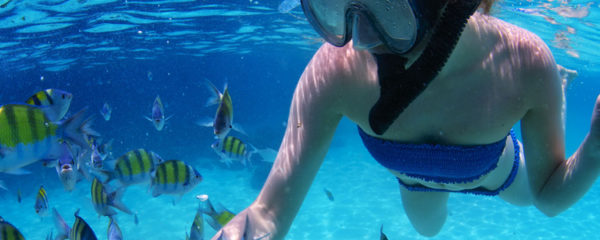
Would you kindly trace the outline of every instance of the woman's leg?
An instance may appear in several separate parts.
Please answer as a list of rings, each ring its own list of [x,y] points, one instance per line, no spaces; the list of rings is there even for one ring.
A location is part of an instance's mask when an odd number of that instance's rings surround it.
[[[447,201],[450,193],[445,192],[428,192],[410,191],[405,187],[401,185],[400,187],[403,206],[408,217],[411,223],[416,230],[418,232],[422,235],[430,237],[434,236],[439,233],[447,217]]]

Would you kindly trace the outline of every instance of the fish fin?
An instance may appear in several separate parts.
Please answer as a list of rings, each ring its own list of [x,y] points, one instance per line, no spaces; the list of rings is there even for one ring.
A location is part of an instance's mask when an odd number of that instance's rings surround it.
[[[15,175],[24,175],[31,174],[31,172],[22,168],[19,168],[15,169],[11,169],[3,172],[5,173]]]
[[[203,127],[213,127],[213,122],[214,122],[212,118],[208,117],[203,117],[195,122],[196,124],[197,125]]]
[[[151,122],[154,122],[152,119],[146,116],[143,116],[145,119]]]
[[[209,88],[209,91],[211,91],[212,95],[207,101],[205,105],[206,107],[218,104],[223,94],[218,90],[214,84],[208,80],[205,81],[207,87]]]
[[[57,208],[53,208],[53,216],[55,225],[58,230],[59,231],[57,237],[56,235],[56,239],[64,239],[68,238],[68,234],[70,230],[70,228],[56,209]]]
[[[112,171],[110,171],[103,169],[92,169],[90,168],[88,176],[92,177],[96,177],[99,181],[103,183],[107,183],[113,180],[114,179],[114,175]],[[88,178],[87,176],[86,179]]]
[[[205,219],[206,221],[209,225],[210,226],[216,231],[217,231],[222,228],[218,222],[211,217],[209,217]]]
[[[171,115],[166,118],[165,119],[164,121],[165,123],[175,115]]]
[[[46,240],[54,240],[53,237],[53,230],[51,230],[51,232],[46,236]]]
[[[59,117],[61,117],[60,116],[56,109],[52,107],[48,106],[38,106],[49,120],[53,122],[57,122],[61,120]]]
[[[69,118],[62,122],[60,124],[63,129],[65,137],[83,148],[89,147],[87,138],[90,136],[100,136],[100,134],[91,128],[93,118],[84,119],[84,114],[87,110],[87,106]]]
[[[58,160],[56,159],[41,159],[40,161],[44,167],[47,167],[52,168],[57,166],[58,162]]]
[[[383,225],[382,223],[380,230],[380,239],[383,240],[388,240],[388,238],[383,232]]]
[[[208,196],[209,195],[198,195],[195,197],[201,201],[199,207],[198,211],[209,216],[213,216],[217,215],[217,213],[215,209]]]
[[[154,197],[154,198],[159,196],[162,194],[158,192],[159,191],[153,190],[152,193],[152,197]]]
[[[5,184],[4,181],[0,180],[0,189],[3,189],[7,191],[9,190],[7,189]]]
[[[240,124],[236,123],[232,123],[232,129],[247,136],[248,136],[248,135],[245,130],[244,130]]]
[[[175,197],[173,197],[172,201],[172,205],[175,206],[176,206],[176,204],[180,202],[183,196],[183,194],[180,194]]]
[[[123,195],[125,188],[120,188],[110,194],[112,198],[110,206],[111,205],[125,213],[132,215],[133,213],[126,205],[122,203],[121,199]]]
[[[0,145],[0,159],[3,159],[6,155],[15,150],[14,147],[1,147]]]

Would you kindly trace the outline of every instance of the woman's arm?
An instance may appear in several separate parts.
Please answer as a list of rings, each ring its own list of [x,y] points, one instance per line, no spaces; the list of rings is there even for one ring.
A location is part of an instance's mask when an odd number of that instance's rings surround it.
[[[549,216],[554,216],[569,208],[587,192],[597,178],[600,172],[598,145],[598,131],[593,130],[597,128],[599,104],[597,100],[592,121],[592,130],[581,144],[577,151],[565,161],[565,150],[563,118],[561,111],[563,105],[561,83],[553,61],[546,61],[541,70],[536,72],[530,79],[530,93],[533,97],[532,106],[521,121],[522,132],[526,165],[535,205],[540,211]]]
[[[331,54],[335,55],[332,48],[322,47],[307,66],[295,90],[291,106],[285,135],[273,166],[267,179],[258,197],[253,204],[224,227],[228,239],[240,239],[244,232],[248,231],[255,237],[269,234],[268,239],[283,239],[290,227],[299,209],[326,154],[337,126],[342,116],[339,110],[338,98],[334,79],[332,77],[336,63],[332,59]],[[245,226],[252,229],[244,230],[247,214],[250,226]],[[331,50],[325,51],[324,48]]]

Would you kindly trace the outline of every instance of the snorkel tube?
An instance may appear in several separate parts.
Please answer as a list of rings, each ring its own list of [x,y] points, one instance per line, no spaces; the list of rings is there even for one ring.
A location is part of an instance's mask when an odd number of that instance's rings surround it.
[[[371,128],[376,134],[381,135],[386,132],[389,127],[394,121],[408,106],[417,97],[422,93],[433,79],[437,76],[449,57],[457,43],[462,32],[469,18],[476,10],[482,0],[450,0],[446,6],[446,8],[439,20],[427,45],[418,59],[407,69],[405,67],[407,60],[405,57],[395,54],[374,54],[378,67],[378,73],[380,88],[380,95],[378,100],[371,109],[369,115],[369,123]]]

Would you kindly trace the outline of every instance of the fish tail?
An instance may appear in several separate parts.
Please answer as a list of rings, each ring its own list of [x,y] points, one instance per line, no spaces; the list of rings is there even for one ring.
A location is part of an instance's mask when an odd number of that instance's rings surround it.
[[[59,232],[58,233],[56,237],[57,240],[59,239],[61,240],[66,239],[68,238],[68,234],[70,230],[70,228],[66,223],[62,217],[57,211],[56,208],[53,208],[53,213],[54,221],[55,225]]]
[[[207,101],[205,105],[205,106],[209,106],[216,105],[219,101],[221,99],[222,93],[218,90],[214,84],[208,80],[205,80],[206,84],[209,89],[213,94],[212,95]]]
[[[123,188],[120,188],[115,191],[110,205],[111,205],[125,213],[130,214],[130,215],[134,213],[123,203],[122,203],[121,199],[125,190],[124,186]]]
[[[203,198],[197,197],[201,202],[198,211],[202,212],[202,213],[207,215],[212,216],[216,215],[217,213],[214,207],[208,197],[209,196],[203,195]]]
[[[88,136],[100,136],[100,134],[91,128],[93,118],[84,119],[84,114],[88,108],[84,108],[74,115],[60,124],[63,129],[64,133],[64,137],[70,140],[84,148],[88,146],[87,142]]]

